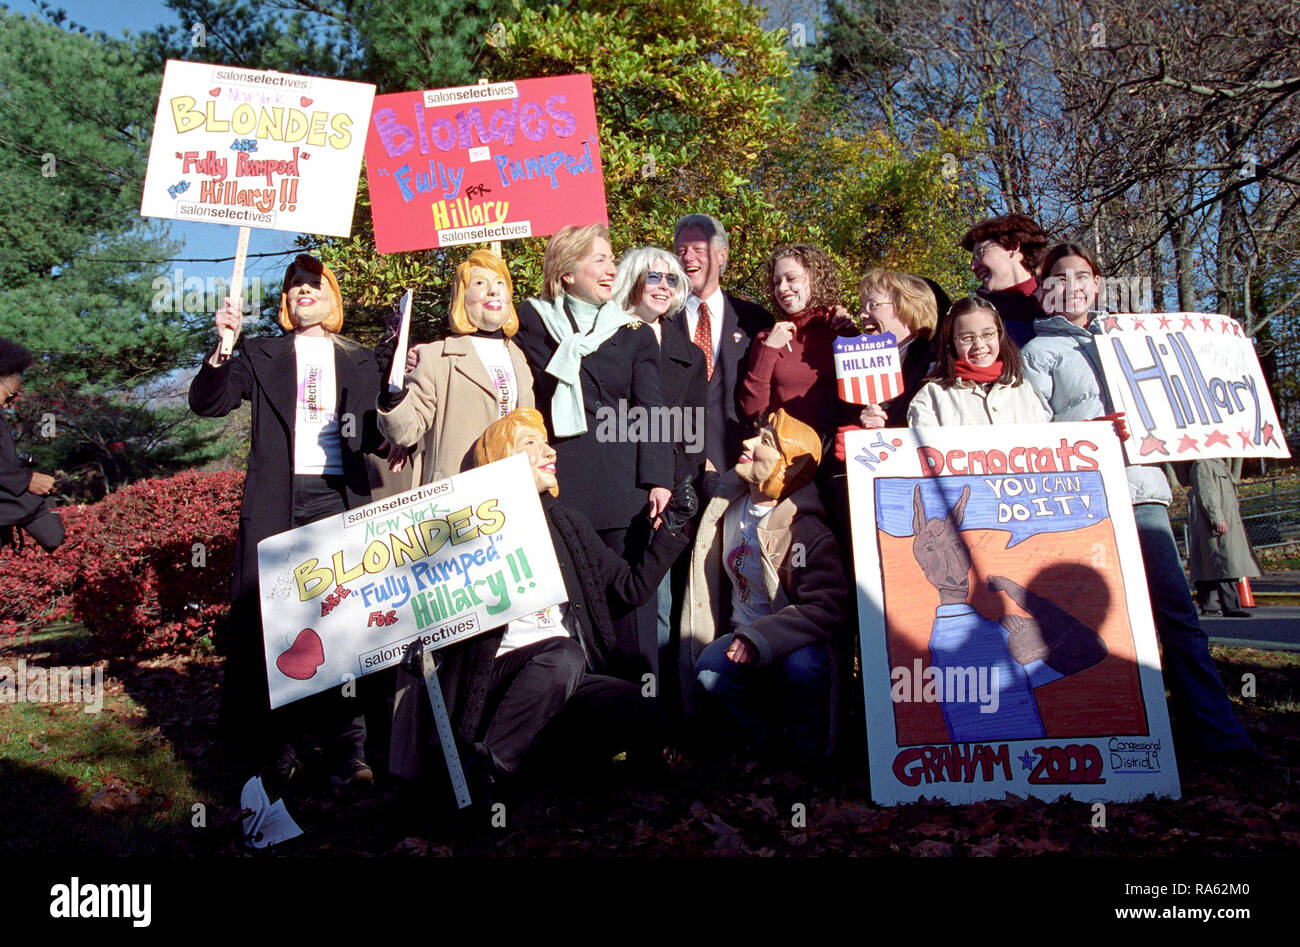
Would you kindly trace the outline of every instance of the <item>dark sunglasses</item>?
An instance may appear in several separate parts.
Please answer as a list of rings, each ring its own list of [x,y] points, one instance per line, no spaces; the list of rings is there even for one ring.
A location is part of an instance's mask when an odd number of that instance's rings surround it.
[[[669,287],[674,289],[678,287],[679,277],[673,273],[665,273],[652,270],[647,272],[645,281],[646,285],[656,285],[661,282],[666,282]]]

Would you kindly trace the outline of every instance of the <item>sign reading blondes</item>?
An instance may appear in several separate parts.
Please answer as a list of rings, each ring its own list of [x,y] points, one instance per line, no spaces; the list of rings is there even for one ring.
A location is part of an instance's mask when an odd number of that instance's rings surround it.
[[[499,627],[516,618],[566,601],[563,581],[526,456],[518,455],[262,540],[258,549],[264,640],[271,704],[275,708],[401,662],[406,645],[420,637],[426,649],[437,649]]]
[[[591,76],[572,75],[377,96],[364,148],[377,249],[383,253],[549,235],[567,225],[608,223]]]
[[[367,122],[375,92],[373,85],[200,63],[167,61],[156,115],[141,208],[145,216],[337,236],[349,236]]]
[[[963,803],[1014,795],[1049,800],[1068,794],[1080,801],[1134,800],[1150,794],[1178,797],[1179,785],[1149,600],[1119,444],[1109,424],[1091,422],[861,431],[848,434],[846,444],[873,799],[885,805],[934,798]]]

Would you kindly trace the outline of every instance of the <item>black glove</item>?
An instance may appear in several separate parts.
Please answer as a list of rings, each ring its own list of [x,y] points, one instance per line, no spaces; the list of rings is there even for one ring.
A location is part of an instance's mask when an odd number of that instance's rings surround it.
[[[661,515],[661,525],[670,532],[679,534],[694,517],[699,509],[698,497],[691,483],[691,477],[687,477],[676,489],[668,505]]]
[[[384,412],[390,412],[404,399],[407,393],[408,389],[405,387],[397,391],[392,391],[385,381],[378,399],[378,409]]]

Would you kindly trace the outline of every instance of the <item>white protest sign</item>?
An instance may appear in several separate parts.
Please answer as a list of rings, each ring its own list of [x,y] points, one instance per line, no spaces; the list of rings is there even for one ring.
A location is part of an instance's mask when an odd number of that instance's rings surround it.
[[[856,404],[879,404],[897,397],[902,391],[904,384],[897,341],[893,333],[834,338],[833,346],[838,392],[841,400]]]
[[[375,86],[367,84],[218,65],[169,60],[166,64],[143,190],[141,214],[145,216],[348,237]]]
[[[427,649],[438,649],[568,599],[526,455],[515,456],[267,538],[258,545],[262,616],[271,707],[277,707],[401,662],[406,645],[419,637]]]
[[[1286,457],[1290,454],[1251,339],[1245,335],[1236,320],[1221,315],[1198,313],[1146,313],[1102,316],[1097,348],[1114,408],[1125,412],[1131,437],[1124,445],[1129,462],[1138,464],[1220,457]]]
[[[1180,790],[1146,581],[1119,443],[1107,423],[1081,423],[896,429],[850,432],[845,439],[857,589],[872,796],[882,805],[936,798],[963,803],[1015,794],[1049,800],[1068,795],[1079,801],[1137,800],[1149,794],[1178,797]]]

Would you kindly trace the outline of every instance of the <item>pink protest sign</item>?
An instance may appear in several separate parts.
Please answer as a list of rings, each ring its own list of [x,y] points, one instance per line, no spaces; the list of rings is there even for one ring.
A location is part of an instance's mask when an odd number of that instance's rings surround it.
[[[553,234],[563,226],[608,223],[591,77],[583,74],[377,96],[364,149],[377,249],[384,253]]]
[[[837,382],[839,397],[846,402],[858,404],[879,404],[898,396],[904,386],[896,337],[891,333],[836,338],[833,343]]]

